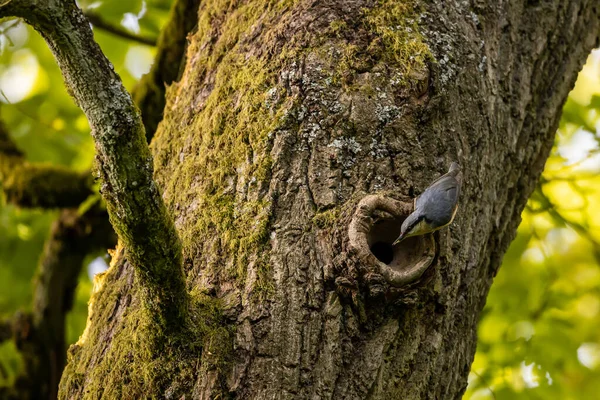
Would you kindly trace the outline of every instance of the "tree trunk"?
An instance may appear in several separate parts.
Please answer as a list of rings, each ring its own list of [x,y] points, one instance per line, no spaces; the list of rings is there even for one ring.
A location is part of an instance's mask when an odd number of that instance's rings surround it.
[[[178,335],[154,326],[143,307],[140,287],[123,249],[118,247],[110,270],[97,280],[85,334],[71,349],[60,389],[61,398],[103,398],[378,399],[459,399],[464,391],[475,348],[478,316],[503,255],[516,232],[522,210],[542,170],[553,141],[561,106],[600,30],[600,9],[594,0],[502,1],[449,2],[441,0],[413,3],[390,0],[306,1],[206,1],[200,3],[197,31],[191,36],[183,76],[168,89],[164,117],[151,144],[156,178],[183,242],[183,259],[191,305],[191,327]],[[455,224],[435,234],[406,240],[392,252],[390,244],[417,196],[454,161],[461,163],[464,182]]]

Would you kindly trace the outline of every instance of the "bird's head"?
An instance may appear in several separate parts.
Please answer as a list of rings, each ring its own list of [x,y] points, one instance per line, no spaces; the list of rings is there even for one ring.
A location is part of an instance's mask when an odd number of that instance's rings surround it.
[[[394,241],[392,245],[395,245],[405,239],[412,236],[420,235],[433,231],[429,225],[426,221],[424,215],[413,212],[406,218],[402,224],[401,228],[401,232],[398,238]]]

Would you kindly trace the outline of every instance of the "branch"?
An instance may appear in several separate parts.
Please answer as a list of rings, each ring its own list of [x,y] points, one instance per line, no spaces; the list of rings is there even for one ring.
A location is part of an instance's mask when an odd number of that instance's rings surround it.
[[[20,378],[30,380],[32,386],[38,385],[52,392],[52,396],[48,396],[49,393],[39,393],[40,397],[56,398],[59,381],[66,362],[65,324],[67,315],[73,305],[79,276],[87,255],[99,251],[104,251],[116,244],[116,238],[109,222],[105,211],[96,206],[81,215],[75,210],[64,210],[52,226],[50,237],[46,242],[44,250],[38,270],[35,284],[32,316],[34,333],[24,351],[31,351],[25,357],[27,374]]]
[[[88,174],[80,174],[65,168],[48,165],[38,165],[0,156],[0,179],[7,201],[22,207],[61,208],[76,207],[80,204],[92,193],[91,189],[92,179]]]
[[[21,395],[16,398],[56,398],[59,381],[66,362],[65,324],[67,315],[73,306],[79,276],[87,255],[116,245],[116,237],[109,222],[107,212],[96,205],[81,216],[75,209],[63,210],[59,218],[53,223],[50,236],[46,242],[43,254],[38,267],[34,290],[33,311],[27,314],[17,313],[11,320],[0,321],[0,342],[13,338],[23,360],[24,370],[17,379],[12,390]],[[0,398],[5,393],[0,392]]]
[[[582,237],[588,241],[592,245],[594,256],[600,264],[600,242],[592,235],[588,229],[577,222],[569,219],[559,212],[557,207],[543,191],[543,190],[540,184],[535,192],[538,196],[537,200],[542,204],[541,210],[548,212],[553,219],[559,223],[571,228]],[[537,208],[534,212],[538,212]],[[544,183],[543,179],[541,183]]]
[[[179,79],[181,66],[184,59],[187,42],[187,36],[195,27],[197,23],[197,11],[201,0],[178,0],[173,3],[168,21],[161,32],[158,42],[158,51],[149,74],[144,75],[134,90],[133,95],[135,102],[141,109],[143,122],[146,130],[146,137],[149,144],[159,123],[163,118],[163,113],[166,102],[165,101],[166,86]]]
[[[47,334],[55,336],[57,340],[65,335],[52,335],[61,329],[64,324],[64,318],[66,314],[72,307],[77,282],[85,257],[92,252],[103,251],[116,245],[116,238],[109,222],[107,213],[98,206],[94,206],[83,215],[79,215],[78,211],[73,209],[63,210],[59,218],[54,222],[49,239],[46,241],[36,280],[33,314],[36,327],[45,325]]]
[[[26,161],[23,154],[11,140],[3,124],[0,121],[0,183],[8,202],[23,207],[59,208],[76,207],[92,193],[92,180],[88,173],[79,173],[63,167],[38,164],[31,164]]]
[[[153,179],[153,165],[140,115],[111,64],[102,53],[82,12],[72,0],[58,0],[43,2],[32,0],[13,0],[0,8],[0,16],[19,16],[40,32],[55,55],[69,91],[88,119],[96,147],[96,161],[98,173],[102,181],[101,192],[106,202],[110,220],[126,250],[128,257],[144,290],[146,303],[159,323],[174,327],[181,327],[187,310],[187,295],[182,267],[181,245],[173,223]]]
[[[141,36],[134,34],[118,26],[113,25],[102,19],[102,17],[97,14],[93,13],[87,10],[84,14],[92,25],[107,32],[125,39],[134,41],[143,44],[151,46],[157,46],[157,40],[153,38]]]

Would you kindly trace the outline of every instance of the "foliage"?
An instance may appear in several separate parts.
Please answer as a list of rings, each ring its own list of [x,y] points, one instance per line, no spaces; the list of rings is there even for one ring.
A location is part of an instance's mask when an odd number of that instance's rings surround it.
[[[538,187],[528,203],[516,238],[505,257],[491,290],[479,327],[478,349],[472,369],[469,386],[465,399],[594,399],[600,391],[600,262],[600,178],[597,174],[600,170],[600,50],[591,55],[565,105],[555,144]]]

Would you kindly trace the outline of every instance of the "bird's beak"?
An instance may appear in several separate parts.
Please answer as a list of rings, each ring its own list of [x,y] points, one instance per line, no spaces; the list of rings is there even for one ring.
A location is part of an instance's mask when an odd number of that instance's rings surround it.
[[[400,234],[400,236],[393,242],[392,246],[394,246],[403,240],[405,236],[404,234]]]

